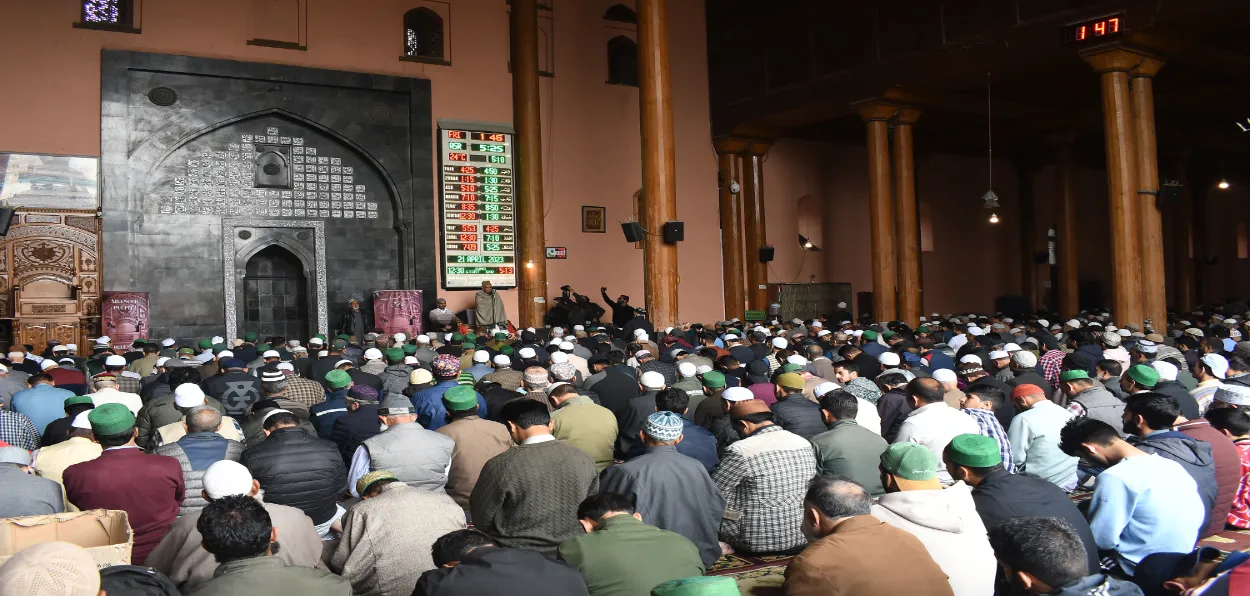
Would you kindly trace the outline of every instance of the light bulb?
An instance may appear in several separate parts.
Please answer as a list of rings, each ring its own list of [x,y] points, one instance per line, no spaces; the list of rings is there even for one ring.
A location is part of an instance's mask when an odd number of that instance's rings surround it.
[[[810,242],[808,242],[804,244],[804,248],[809,249],[813,248],[813,244]]]
[[[1217,185],[1219,189],[1224,190],[1228,189],[1230,187],[1230,183],[1225,179],[1221,179]]]
[[[535,266],[534,265],[533,261],[527,261],[525,265],[526,269],[531,269]]]
[[[999,222],[999,219],[996,213],[992,213],[989,219],[989,223],[995,224]]]

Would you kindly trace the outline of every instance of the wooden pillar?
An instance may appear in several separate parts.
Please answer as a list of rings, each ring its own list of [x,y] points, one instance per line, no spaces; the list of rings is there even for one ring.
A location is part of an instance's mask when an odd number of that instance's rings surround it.
[[[1139,224],[1139,248],[1141,259],[1142,309],[1144,318],[1151,320],[1155,330],[1166,331],[1167,315],[1167,287],[1161,214],[1158,205],[1159,182],[1153,92],[1153,78],[1164,65],[1163,60],[1149,56],[1143,56],[1129,75],[1137,176],[1137,208]]]
[[[897,201],[896,226],[899,248],[897,257],[898,293],[898,317],[913,328],[918,326],[922,310],[921,298],[920,245],[914,167],[914,126],[921,113],[918,109],[908,107],[899,109],[894,119],[894,144],[893,148],[894,186]]]
[[[1049,136],[1048,140],[1054,149],[1055,183],[1058,207],[1057,244],[1057,285],[1056,292],[1059,314],[1063,317],[1071,317],[1079,313],[1079,280],[1077,219],[1074,180],[1075,160],[1073,147],[1076,135],[1072,133],[1063,133]]]
[[[1034,311],[1041,307],[1042,301],[1038,285],[1036,254],[1041,248],[1037,240],[1037,221],[1035,213],[1034,178],[1035,164],[1031,159],[1019,158],[1014,161],[1018,185],[1020,250],[1019,257],[1021,276],[1021,293],[1029,303],[1029,308]]]
[[[741,185],[736,193],[731,191],[731,184],[735,182],[742,185],[740,161],[736,154],[727,152],[718,144],[720,180],[719,196],[724,307],[724,319],[729,320],[735,318],[744,319],[745,315],[746,296],[743,254],[743,240],[742,223],[743,218],[742,191]]]
[[[1142,289],[1137,186],[1139,182],[1136,172],[1136,150],[1131,112],[1128,81],[1129,73],[1144,58],[1141,54],[1121,48],[1109,48],[1082,55],[1100,75],[1103,105],[1107,171],[1109,195],[1109,212],[1113,273],[1113,290],[1112,313],[1116,325],[1143,324]]]
[[[1172,244],[1174,269],[1174,291],[1176,311],[1180,313],[1193,312],[1195,304],[1195,289],[1194,260],[1191,252],[1193,228],[1193,213],[1194,197],[1187,180],[1188,151],[1178,156],[1173,165],[1173,173],[1182,183],[1182,200],[1173,206],[1175,232]]]
[[[868,153],[871,252],[873,287],[873,320],[878,322],[895,320],[896,316],[896,278],[894,242],[894,221],[891,194],[888,122],[899,111],[897,107],[889,104],[874,103],[859,106],[858,111],[866,126],[867,147]]]
[[[768,310],[767,264],[761,261],[759,254],[761,248],[767,246],[766,223],[763,184],[763,155],[766,145],[754,144],[742,157],[743,191],[743,206],[745,218],[746,268],[746,293],[748,310]]]
[[[644,245],[644,289],[648,319],[657,327],[675,326],[678,322],[678,261],[677,244],[664,242],[662,234],[664,223],[676,220],[675,153],[670,85],[669,46],[666,0],[639,0],[637,4],[640,122],[642,147],[643,193],[645,200],[644,226],[648,232]]]
[[[513,107],[517,146],[515,169],[518,193],[520,260],[516,270],[519,274],[518,312],[520,327],[541,327],[546,306],[546,270],[542,164],[541,117],[538,66],[537,0],[514,0],[511,11],[512,25],[511,39]]]

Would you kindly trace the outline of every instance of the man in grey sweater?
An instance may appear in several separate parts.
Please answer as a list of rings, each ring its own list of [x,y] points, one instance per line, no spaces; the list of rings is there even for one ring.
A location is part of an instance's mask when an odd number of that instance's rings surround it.
[[[5,446],[0,448],[0,486],[4,486],[5,497],[0,500],[0,518],[16,517],[64,512],[64,500],[61,494],[61,487],[57,482],[33,475],[30,469],[31,460],[30,453],[21,447]]]
[[[500,418],[506,425],[513,440],[519,447],[497,455],[486,463],[470,497],[471,516],[476,527],[501,546],[535,549],[550,557],[562,542],[583,532],[577,520],[577,509],[584,498],[599,493],[598,471],[593,460],[581,450],[555,438],[551,432],[550,416],[545,405],[533,400],[518,399],[507,403],[500,412]]]

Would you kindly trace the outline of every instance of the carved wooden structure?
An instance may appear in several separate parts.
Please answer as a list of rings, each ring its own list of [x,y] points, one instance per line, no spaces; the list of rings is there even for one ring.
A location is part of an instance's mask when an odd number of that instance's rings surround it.
[[[85,346],[89,337],[99,336],[101,283],[99,266],[100,242],[100,221],[95,211],[44,209],[20,209],[7,235],[0,239],[0,310],[9,328],[0,337],[0,346],[31,344],[38,352],[51,340]]]

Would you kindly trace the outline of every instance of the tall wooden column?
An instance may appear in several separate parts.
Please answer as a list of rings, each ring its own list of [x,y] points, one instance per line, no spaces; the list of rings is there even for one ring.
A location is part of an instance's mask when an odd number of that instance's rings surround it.
[[[640,119],[645,206],[644,226],[648,232],[644,245],[644,288],[648,318],[657,328],[678,324],[678,256],[676,243],[665,243],[662,234],[664,223],[676,220],[675,155],[671,98],[666,0],[639,0],[637,4],[638,32]]]
[[[922,312],[921,295],[920,252],[919,228],[914,169],[914,126],[921,113],[917,108],[899,108],[894,120],[894,179],[897,207],[896,219],[899,250],[897,257],[898,292],[898,314],[902,321],[913,327],[919,326],[919,318]]]
[[[1112,253],[1114,297],[1112,302],[1114,322],[1118,325],[1143,324],[1142,291],[1137,184],[1136,149],[1130,103],[1128,78],[1130,71],[1142,61],[1143,55],[1121,48],[1110,48],[1083,55],[1100,75],[1103,104]]]
[[[1153,92],[1153,78],[1164,65],[1163,60],[1150,56],[1143,56],[1130,73],[1130,86],[1138,191],[1154,191],[1154,194],[1143,193],[1137,194],[1141,264],[1142,302],[1143,317],[1151,320],[1156,330],[1166,331],[1167,313],[1166,277],[1162,220],[1158,204],[1159,182]]]
[[[1072,317],[1079,312],[1079,288],[1078,241],[1074,173],[1075,168],[1074,147],[1076,135],[1071,133],[1064,133],[1049,136],[1048,140],[1054,149],[1055,183],[1058,207],[1057,244],[1057,285],[1056,292],[1059,314],[1063,317]]]
[[[1018,183],[1019,221],[1020,244],[1019,265],[1021,273],[1021,294],[1027,299],[1032,310],[1039,309],[1042,303],[1037,276],[1037,264],[1035,256],[1040,247],[1037,238],[1037,219],[1035,213],[1034,178],[1035,162],[1026,158],[1017,158],[1014,162]]]
[[[538,60],[537,0],[515,0],[511,8],[512,32],[511,38],[513,106],[517,145],[515,171],[517,175],[520,251],[520,263],[516,265],[520,280],[518,307],[520,327],[541,327],[546,306],[546,274],[542,163],[541,120]]]
[[[724,319],[745,318],[746,293],[743,254],[743,233],[742,228],[743,212],[741,187],[737,193],[731,191],[731,184],[735,181],[742,185],[742,173],[738,155],[730,152],[730,148],[717,143],[720,177],[719,197],[723,285],[724,295]]]
[[[900,110],[894,105],[875,103],[859,106],[858,111],[866,126],[868,158],[871,253],[873,286],[873,319],[878,322],[896,319],[896,276],[894,243],[894,222],[891,193],[888,121]]]
[[[1193,312],[1195,304],[1195,289],[1194,260],[1190,249],[1192,245],[1194,196],[1187,183],[1182,186],[1182,200],[1173,206],[1174,222],[1173,255],[1175,285],[1174,290],[1176,311],[1182,313]],[[1189,156],[1187,151],[1179,155],[1172,166],[1173,174],[1178,180],[1187,181],[1188,160]]]
[[[753,144],[742,156],[742,173],[744,179],[742,183],[746,254],[746,286],[747,306],[749,310],[768,310],[767,263],[762,262],[759,255],[761,248],[767,246],[766,224],[763,179],[763,154],[768,146],[761,144]]]

